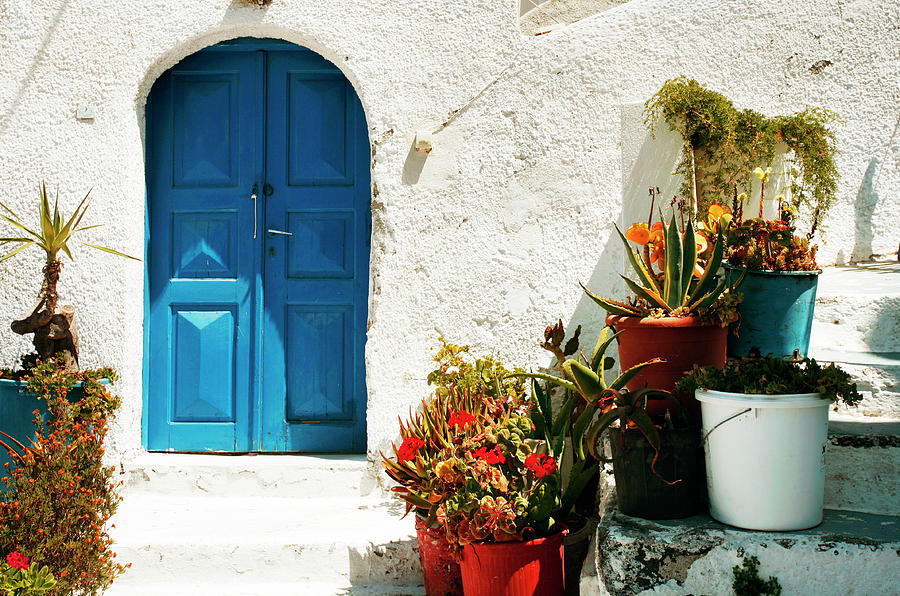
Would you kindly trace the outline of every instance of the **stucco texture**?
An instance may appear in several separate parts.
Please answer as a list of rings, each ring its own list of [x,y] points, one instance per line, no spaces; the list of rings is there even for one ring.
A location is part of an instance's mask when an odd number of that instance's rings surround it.
[[[900,86],[898,6],[887,0],[807,2],[630,1],[538,38],[519,33],[517,0],[469,0],[442,4],[428,0],[275,0],[264,10],[237,0],[0,0],[0,197],[16,211],[30,210],[41,179],[56,187],[68,209],[93,186],[92,219],[107,223],[88,238],[136,255],[145,249],[144,106],[152,81],[181,58],[218,41],[241,36],[278,37],[311,48],[338,65],[356,88],[365,110],[372,144],[373,220],[367,364],[369,452],[376,453],[396,437],[396,417],[428,392],[424,379],[439,333],[521,366],[545,366],[549,360],[537,344],[545,325],[556,319],[585,325],[588,347],[601,326],[601,312],[581,296],[579,280],[599,291],[617,293],[623,254],[611,227],[646,197],[627,191],[652,170],[665,177],[677,159],[678,142],[652,141],[640,125],[640,106],[667,79],[684,73],[727,95],[738,105],[772,115],[822,105],[843,118],[835,127],[842,180],[820,241],[823,264],[896,251],[900,179]],[[63,270],[60,301],[78,307],[84,365],[110,364],[120,369],[125,403],[114,431],[112,453],[128,458],[141,450],[144,266],[81,248]],[[0,264],[0,321],[8,321],[31,306],[39,284],[39,254],[35,251]],[[30,344],[0,324],[0,365],[11,365]],[[434,150],[425,157],[410,151],[416,131],[433,131]],[[77,105],[95,106],[94,121],[76,120]]]

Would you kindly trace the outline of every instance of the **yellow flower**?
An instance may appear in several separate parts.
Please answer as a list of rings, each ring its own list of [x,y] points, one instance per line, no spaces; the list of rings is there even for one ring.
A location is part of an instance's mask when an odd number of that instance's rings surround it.
[[[753,172],[759,179],[763,184],[767,181],[770,173],[772,172],[771,167],[767,167],[765,171],[760,167],[756,167]]]

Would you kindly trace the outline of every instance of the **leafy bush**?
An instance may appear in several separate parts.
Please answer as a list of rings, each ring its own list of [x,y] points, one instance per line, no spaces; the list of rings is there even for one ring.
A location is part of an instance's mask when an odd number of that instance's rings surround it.
[[[114,468],[103,466],[104,441],[109,423],[121,401],[97,381],[105,377],[115,382],[117,374],[110,368],[78,373],[65,372],[63,362],[49,361],[35,367],[28,378],[28,390],[47,402],[49,414],[44,421],[35,410],[35,439],[27,446],[6,435],[0,444],[8,448],[13,462],[11,468],[3,479],[6,489],[0,500],[0,549],[29,553],[35,564],[52,566],[58,582],[49,593],[53,596],[76,594],[93,594],[107,587],[126,568],[115,561],[106,527],[120,500],[112,477]],[[82,382],[83,396],[70,403],[70,386]]]

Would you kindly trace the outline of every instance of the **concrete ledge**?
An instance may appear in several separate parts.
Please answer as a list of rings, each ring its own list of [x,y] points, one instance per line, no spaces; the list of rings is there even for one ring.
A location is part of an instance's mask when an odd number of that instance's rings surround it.
[[[707,516],[697,516],[683,520],[651,521],[626,516],[611,510],[598,526],[593,558],[586,563],[581,582],[581,595],[684,594],[732,594],[732,568],[740,563],[743,557],[758,556],[761,577],[776,576],[786,594],[844,595],[849,594],[886,594],[900,584],[900,518],[826,509],[824,522],[816,528],[797,532],[756,532],[737,529],[716,522]]]

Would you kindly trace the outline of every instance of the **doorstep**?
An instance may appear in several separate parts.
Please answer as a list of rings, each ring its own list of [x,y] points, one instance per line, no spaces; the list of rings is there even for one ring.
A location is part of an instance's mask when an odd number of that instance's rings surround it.
[[[732,568],[740,564],[743,557],[758,556],[761,577],[776,576],[785,594],[843,595],[848,594],[883,594],[900,584],[900,517],[826,509],[823,523],[813,529],[791,532],[757,532],[738,529],[719,523],[704,515],[678,520],[652,521],[629,517],[610,507],[599,526],[590,551],[593,561],[585,565],[581,580],[581,594],[610,596],[662,594],[732,594]]]
[[[359,594],[424,594],[412,516],[402,519],[404,505],[377,487],[365,456],[309,456],[146,454],[125,465],[123,498],[110,531],[119,562],[132,564],[107,593],[111,596],[126,596],[188,594],[196,596]]]

